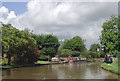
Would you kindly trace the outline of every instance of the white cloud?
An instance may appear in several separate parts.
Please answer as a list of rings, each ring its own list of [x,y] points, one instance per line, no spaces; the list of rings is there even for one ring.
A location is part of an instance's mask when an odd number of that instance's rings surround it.
[[[118,7],[117,3],[96,3],[89,2],[84,3],[80,2],[59,2],[59,4],[54,2],[49,3],[45,2],[39,2],[39,0],[31,0],[27,5],[27,9],[28,9],[25,13],[16,17],[13,11],[9,13],[8,14],[8,9],[7,9],[4,7],[3,11],[1,11],[2,13],[5,16],[2,18],[7,18],[7,22],[11,23],[16,27],[20,29],[29,28],[33,30],[35,32],[33,33],[39,34],[43,33],[44,34],[52,33],[55,35],[57,35],[60,40],[62,40],[66,38],[72,38],[72,37],[77,35],[83,37],[81,38],[86,39],[86,44],[89,49],[89,45],[93,43],[99,43],[98,39],[102,28],[101,27],[102,23],[113,14],[117,14],[117,7]],[[0,15],[0,19],[1,19],[1,15]],[[7,16],[6,15],[4,14],[7,14]],[[15,19],[10,19],[13,18]],[[5,21],[4,19],[2,20]]]
[[[8,18],[11,19],[11,18],[15,18],[16,16],[14,11],[10,11],[9,15],[8,13]]]
[[[7,20],[8,14],[8,9],[3,6],[3,7],[0,8],[0,21],[6,22],[4,21]]]
[[[12,20],[12,19],[16,17],[15,13],[13,12],[15,11],[10,11],[10,14],[9,11],[6,7],[2,6],[0,9],[0,22],[7,23]]]

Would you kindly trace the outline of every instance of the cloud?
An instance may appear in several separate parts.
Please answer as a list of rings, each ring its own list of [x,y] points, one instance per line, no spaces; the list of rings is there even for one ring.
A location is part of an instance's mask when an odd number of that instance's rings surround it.
[[[8,15],[8,19],[15,18],[16,16],[14,11],[10,11],[10,13]]]
[[[12,19],[16,17],[15,12],[14,11],[10,11],[10,14],[9,11],[6,7],[2,6],[0,9],[0,22],[7,23],[12,20]]]
[[[77,36],[81,36],[84,39],[86,39],[86,45],[88,49],[90,45],[90,44],[97,43],[99,43],[99,36],[102,29],[101,26],[105,20],[106,19],[108,19],[112,14],[116,14],[117,16],[117,7],[118,7],[117,3],[111,3],[99,2],[101,3],[93,2],[94,3],[90,2],[59,2],[59,4],[54,2],[39,2],[39,0],[31,0],[27,5],[27,10],[24,14],[17,16],[16,17],[13,11],[9,13],[7,8],[3,7],[5,9],[0,9],[3,14],[4,18],[2,19],[3,21],[7,20],[8,23],[12,23],[13,25],[14,26],[20,29],[28,28],[33,30],[35,34],[45,34],[52,33],[57,36],[58,36],[59,40],[67,39],[77,35]],[[0,18],[1,20],[1,16],[0,14]],[[13,18],[15,19],[10,19]]]

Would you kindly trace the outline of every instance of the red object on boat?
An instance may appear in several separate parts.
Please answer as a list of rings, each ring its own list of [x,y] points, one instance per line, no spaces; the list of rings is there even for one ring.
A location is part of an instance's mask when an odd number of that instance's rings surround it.
[[[73,57],[68,57],[67,59],[69,62],[70,63],[74,62],[73,61]]]
[[[69,63],[72,63],[74,61],[69,61]]]

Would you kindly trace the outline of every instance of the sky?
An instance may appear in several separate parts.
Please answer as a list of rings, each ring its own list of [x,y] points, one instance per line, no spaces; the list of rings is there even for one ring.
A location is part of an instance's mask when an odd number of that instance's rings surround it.
[[[28,28],[31,30],[33,30],[33,33],[38,34],[52,34],[57,36],[59,40],[69,39],[75,36],[78,36],[83,37],[81,38],[87,41],[85,43],[87,48],[90,48],[90,45],[99,43],[99,36],[101,35],[102,25],[104,22],[110,18],[110,16],[119,14],[118,13],[118,2],[101,2],[104,0],[98,0],[95,2],[85,2],[81,1],[81,2],[76,1],[72,2],[72,0],[70,2],[64,1],[48,2],[42,2],[39,0],[28,0],[25,2],[10,2],[6,0],[5,0],[2,4],[0,8],[0,21],[1,21],[6,24],[9,23],[13,25],[15,27],[21,30],[25,30],[23,29]]]
[[[14,11],[16,15],[20,15],[27,11],[27,2],[4,2],[3,1],[2,6],[4,6],[10,10],[8,11]]]

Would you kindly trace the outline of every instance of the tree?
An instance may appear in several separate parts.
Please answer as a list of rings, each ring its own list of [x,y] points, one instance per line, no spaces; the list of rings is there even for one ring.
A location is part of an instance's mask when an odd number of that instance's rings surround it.
[[[32,37],[36,40],[38,49],[40,50],[44,47],[42,45],[44,41],[43,37],[44,39],[44,35],[39,35],[33,34]]]
[[[9,66],[11,63],[11,57],[14,57],[15,58],[14,61],[15,64],[32,63],[35,61],[36,61],[37,56],[33,53],[35,51],[36,45],[36,41],[32,38],[31,37],[29,33],[30,32],[27,32],[21,31],[17,29],[10,24],[2,24],[2,54],[6,53],[7,54],[8,62]]]
[[[101,50],[101,46],[98,44],[92,44],[90,47],[89,51],[96,52]],[[98,49],[99,49],[99,50],[98,51]]]
[[[64,44],[63,48],[65,49],[69,49],[73,51],[77,51],[82,52],[86,50],[86,48],[84,42],[86,41],[82,40],[82,38],[78,36],[76,36],[71,39],[66,41]]]
[[[73,51],[68,49],[63,49],[62,51],[61,49],[61,54],[66,55],[72,55],[73,53]]]
[[[118,17],[112,16],[111,17],[108,21],[104,22],[102,26],[103,30],[100,32],[102,33],[100,37],[100,42],[103,48],[104,48],[104,52],[107,54],[111,54],[115,56],[118,55],[118,51],[120,46],[120,43],[118,35],[119,31],[118,33],[119,27],[118,29],[119,25],[119,21]]]
[[[42,52],[44,55],[48,55],[53,56],[57,53],[58,48],[60,44],[59,45],[58,38],[57,37],[52,35],[53,34],[47,34],[49,35],[44,35],[43,37],[43,41],[42,48],[43,46]]]
[[[32,37],[37,41],[37,45],[40,50],[42,50],[42,54],[45,55],[47,55],[54,56],[57,52],[59,45],[60,45],[57,37],[52,35],[53,34],[49,34],[47,35],[33,35]]]

